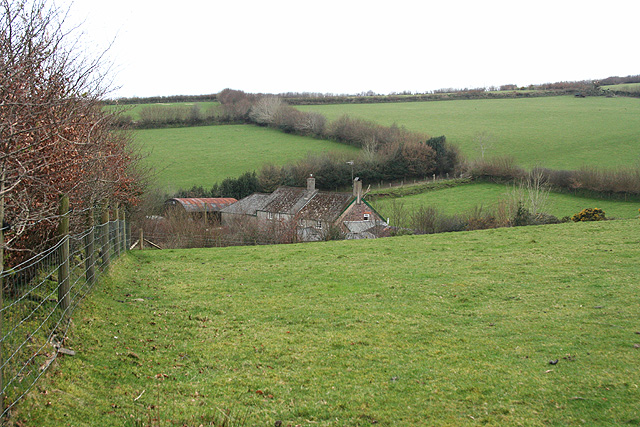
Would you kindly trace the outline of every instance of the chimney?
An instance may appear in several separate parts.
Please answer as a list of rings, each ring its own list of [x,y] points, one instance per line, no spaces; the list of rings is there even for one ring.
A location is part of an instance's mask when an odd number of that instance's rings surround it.
[[[356,197],[356,202],[357,204],[361,204],[362,196],[362,181],[359,180],[359,176],[354,179],[353,186],[353,196]]]
[[[307,191],[314,191],[315,189],[315,177],[314,179],[312,173],[308,179],[307,177]]]

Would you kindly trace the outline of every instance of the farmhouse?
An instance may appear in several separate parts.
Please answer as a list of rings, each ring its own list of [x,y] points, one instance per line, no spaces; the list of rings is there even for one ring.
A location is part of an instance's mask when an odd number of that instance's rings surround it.
[[[307,179],[307,187],[280,187],[270,194],[255,193],[221,210],[222,225],[233,226],[234,222],[240,220],[253,222],[262,225],[268,225],[276,222],[285,223],[295,222],[298,238],[303,241],[312,241],[321,240],[337,228],[349,239],[373,238],[378,237],[388,224],[363,198],[362,183],[357,177],[354,181],[353,193],[345,193],[320,191],[315,188],[315,180],[312,176]]]
[[[220,213],[222,209],[238,201],[234,198],[173,198],[165,201],[165,210],[172,209],[177,209],[183,212],[185,212],[195,217],[204,218],[210,221],[215,220],[220,221]]]

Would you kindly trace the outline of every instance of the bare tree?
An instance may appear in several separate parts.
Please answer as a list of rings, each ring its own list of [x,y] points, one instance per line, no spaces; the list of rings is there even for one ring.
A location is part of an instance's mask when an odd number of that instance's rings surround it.
[[[524,208],[531,216],[533,220],[539,219],[541,215],[546,213],[550,189],[547,179],[541,167],[534,168],[514,186],[510,193],[511,202],[511,217],[514,217],[517,209]]]
[[[81,207],[106,197],[128,200],[137,190],[133,190],[136,181],[134,167],[136,155],[130,150],[126,133],[111,133],[114,115],[105,113],[100,102],[107,90],[106,76],[103,72],[102,55],[90,60],[76,50],[74,40],[64,22],[65,14],[41,0],[29,2],[0,0],[0,130],[0,203],[5,203],[5,215],[12,225],[11,232],[6,235],[5,247],[14,250],[27,250],[43,244],[52,236],[55,228],[58,198],[63,194],[68,195],[76,207]]]
[[[476,132],[476,133],[473,139],[474,143],[477,147],[480,152],[481,158],[484,159],[485,157],[485,153],[493,147],[493,136],[487,131]]]
[[[281,109],[284,104],[280,98],[275,96],[264,96],[254,103],[249,112],[250,119],[256,123],[262,125],[270,125],[276,122]]]

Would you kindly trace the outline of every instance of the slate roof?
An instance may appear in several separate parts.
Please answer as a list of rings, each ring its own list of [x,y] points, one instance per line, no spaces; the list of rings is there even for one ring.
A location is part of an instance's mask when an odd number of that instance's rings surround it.
[[[205,210],[208,212],[217,212],[228,206],[237,202],[236,198],[171,198],[164,203],[168,206],[181,206],[188,212],[204,212]]]
[[[234,214],[256,215],[258,211],[288,214],[303,219],[328,221],[333,223],[349,205],[353,198],[352,193],[342,193],[326,192],[296,187],[280,187],[270,194],[255,193],[225,208],[220,212]]]
[[[353,197],[351,193],[343,193],[317,192],[314,197],[309,200],[300,211],[298,215],[300,218],[318,220],[331,221],[331,222],[335,221],[349,204]]]
[[[306,188],[292,187],[280,187],[272,193],[269,200],[262,210],[267,212],[278,213],[285,213],[294,215],[302,209],[318,192],[317,190],[307,190]]]
[[[221,210],[222,213],[235,214],[242,214],[255,216],[258,210],[264,210],[264,207],[269,200],[272,194],[255,193],[242,199],[233,204],[228,206]]]

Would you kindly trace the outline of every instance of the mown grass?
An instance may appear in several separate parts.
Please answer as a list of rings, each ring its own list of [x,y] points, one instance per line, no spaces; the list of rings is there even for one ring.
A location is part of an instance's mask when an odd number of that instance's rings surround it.
[[[310,153],[318,153],[330,151],[357,152],[356,148],[333,142],[287,134],[271,129],[248,125],[225,125],[223,126],[210,126],[139,130],[135,132],[135,140],[148,155],[145,161],[156,169],[156,185],[160,188],[173,191],[198,185],[208,188],[228,177],[236,178],[244,172],[257,171],[266,163],[281,165],[301,159]]]
[[[480,146],[474,139],[479,133],[486,132],[490,139],[484,155],[491,156],[507,155],[515,157],[518,165],[529,167],[538,165],[558,169],[576,169],[584,165],[611,167],[634,164],[639,160],[640,132],[640,99],[595,97],[577,98],[569,96],[524,99],[468,100],[427,102],[377,104],[351,104],[296,107],[302,110],[319,112],[333,120],[344,114],[367,119],[386,126],[396,123],[411,130],[425,132],[433,136],[445,135],[450,142],[459,145],[465,155],[471,159],[480,156]]]
[[[460,185],[438,188],[417,194],[404,195],[399,197],[373,197],[373,205],[386,219],[392,211],[391,205],[400,203],[410,210],[422,206],[433,206],[442,212],[450,215],[468,212],[478,207],[493,209],[502,201],[509,201],[512,197],[515,185],[480,182],[467,182]],[[603,209],[609,218],[637,218],[640,205],[640,200],[627,201],[589,197],[565,193],[550,192],[545,211],[559,218],[566,216],[571,216],[583,209],[597,207]],[[374,193],[385,194],[385,190],[381,188]],[[409,191],[413,186],[406,186]],[[396,195],[391,190],[390,195]]]
[[[358,241],[238,248],[131,252],[114,265],[110,279],[97,288],[76,312],[68,348],[78,351],[75,357],[64,357],[21,405],[13,420],[22,425],[180,426],[207,425],[212,418],[229,409],[232,416],[246,417],[245,425],[284,425],[350,426],[381,425],[441,426],[488,425],[515,426],[640,424],[640,372],[637,368],[640,338],[638,288],[640,245],[639,220],[592,222]]]

